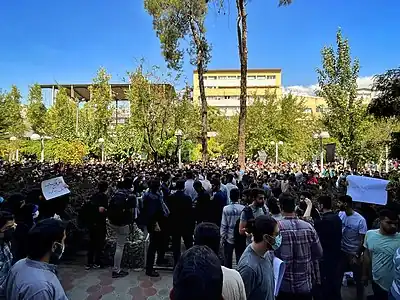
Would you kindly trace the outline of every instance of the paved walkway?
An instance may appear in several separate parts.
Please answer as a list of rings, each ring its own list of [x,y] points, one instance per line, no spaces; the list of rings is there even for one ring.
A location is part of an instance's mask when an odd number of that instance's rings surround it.
[[[72,300],[99,300],[97,299],[108,300],[114,299],[123,300],[165,300],[169,299],[169,292],[172,286],[172,273],[167,271],[160,271],[160,278],[151,278],[144,275],[144,272],[137,272],[131,271],[129,275],[125,278],[113,279],[111,276],[111,269],[94,270],[86,271],[83,267],[75,265],[59,266],[59,277],[69,299]]]

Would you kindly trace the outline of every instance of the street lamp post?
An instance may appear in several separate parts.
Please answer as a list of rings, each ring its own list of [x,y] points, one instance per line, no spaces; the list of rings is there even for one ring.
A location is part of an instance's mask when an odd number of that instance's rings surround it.
[[[101,162],[104,163],[105,159],[104,146],[104,142],[105,142],[104,138],[99,138],[98,141],[100,143],[101,149]]]
[[[324,139],[330,138],[330,136],[328,132],[321,132],[319,133],[315,133],[313,137],[317,139],[319,139],[320,149],[320,165],[321,175],[322,175],[324,168],[324,164],[323,166],[324,160],[323,142],[323,138]]]
[[[49,137],[45,136],[41,136],[38,134],[34,133],[30,138],[34,141],[40,141],[41,143],[41,153],[40,162],[44,163],[44,140],[47,139],[52,139]]]
[[[15,152],[15,160],[18,161],[19,161],[19,149],[17,148]],[[13,136],[11,136],[10,139],[11,143],[15,142],[17,139],[17,137]],[[12,160],[10,155],[10,161]]]
[[[271,144],[274,145],[275,145],[275,162],[276,166],[278,164],[279,152],[279,145],[283,145],[283,141],[275,142],[276,141],[271,141]]]
[[[178,129],[177,131],[176,129],[175,135],[177,138],[178,154],[178,166],[181,170],[182,166],[181,155],[181,151],[182,135],[183,135],[182,130]]]

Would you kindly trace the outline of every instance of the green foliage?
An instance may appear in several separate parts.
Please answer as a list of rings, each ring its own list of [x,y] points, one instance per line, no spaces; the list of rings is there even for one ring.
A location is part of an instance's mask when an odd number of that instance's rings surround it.
[[[22,111],[21,100],[22,96],[18,88],[14,85],[13,85],[10,92],[6,93],[0,94],[0,103],[1,112],[2,116],[0,120],[0,132],[6,133],[9,135],[18,137],[22,136],[26,128],[25,124],[24,124],[21,112]]]
[[[43,98],[40,86],[38,84],[34,84],[34,85],[30,87],[29,92],[28,99],[27,114],[27,118],[33,132],[43,136],[46,132],[46,108],[43,102]]]
[[[118,161],[123,160],[130,158],[135,154],[140,153],[142,148],[143,142],[143,137],[142,132],[138,131],[135,127],[130,124],[126,124],[122,125],[118,125],[111,133],[106,141],[105,146],[105,150],[108,157],[111,157]],[[100,150],[98,147],[99,154],[100,156]]]
[[[319,96],[323,97],[327,103],[328,111],[323,113],[323,122],[330,134],[338,140],[339,144],[339,154],[343,157],[356,163],[361,159],[362,151],[362,136],[366,129],[367,122],[365,122],[366,108],[362,103],[362,99],[357,99],[357,80],[359,72],[359,63],[357,59],[352,61],[348,40],[343,38],[340,29],[336,37],[336,51],[331,47],[325,47],[322,51],[322,69],[317,69],[319,86],[320,87]]]
[[[56,96],[55,103],[48,111],[46,118],[47,131],[49,135],[56,139],[61,139],[67,141],[73,141],[76,137],[76,112],[77,106],[75,102],[70,98],[64,88],[60,88]]]

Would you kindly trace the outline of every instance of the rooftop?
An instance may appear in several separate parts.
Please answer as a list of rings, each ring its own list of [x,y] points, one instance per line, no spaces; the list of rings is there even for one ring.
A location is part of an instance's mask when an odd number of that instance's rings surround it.
[[[283,70],[279,68],[266,68],[264,69],[248,69],[247,72],[250,73],[279,73]],[[207,73],[230,73],[235,72],[240,73],[241,70],[239,69],[210,69],[205,72]],[[197,70],[194,70],[194,73],[198,73]]]

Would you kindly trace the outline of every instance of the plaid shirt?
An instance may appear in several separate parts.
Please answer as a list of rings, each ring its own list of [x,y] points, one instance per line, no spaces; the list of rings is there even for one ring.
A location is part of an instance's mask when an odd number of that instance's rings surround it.
[[[286,217],[278,222],[282,238],[282,243],[280,248],[275,251],[275,255],[286,263],[286,270],[281,284],[280,291],[295,294],[308,293],[312,291],[313,283],[319,283],[319,276],[318,259],[322,258],[322,248],[317,234],[312,225],[295,217]]]
[[[5,283],[10,269],[11,269],[13,257],[10,250],[9,243],[4,243],[0,245],[0,297],[5,295]]]

